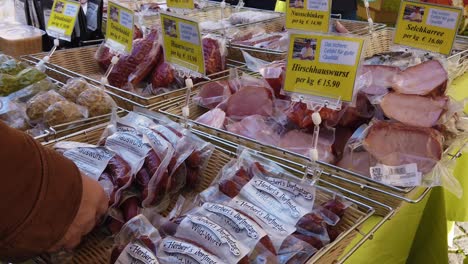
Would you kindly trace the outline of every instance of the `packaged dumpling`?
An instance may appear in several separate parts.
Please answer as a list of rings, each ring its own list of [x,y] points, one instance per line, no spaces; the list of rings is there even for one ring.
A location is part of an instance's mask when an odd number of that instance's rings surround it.
[[[89,89],[81,93],[77,98],[76,103],[85,107],[88,109],[89,117],[104,115],[110,113],[112,110],[112,108],[115,104],[111,97],[103,90],[96,88],[92,88],[94,89]]]
[[[42,118],[45,111],[47,109],[53,104],[57,102],[63,101],[67,100],[62,96],[53,90],[51,90],[46,92],[40,93],[35,96],[28,101],[26,107],[26,113],[29,118],[34,121]]]
[[[80,119],[87,118],[88,114],[86,109],[74,103],[64,100],[66,101],[60,101],[50,105],[44,113],[44,120],[49,126],[53,126],[66,123],[72,122]]]
[[[58,91],[60,95],[64,96],[64,97],[70,101],[75,102],[80,94],[86,90],[90,88],[88,84],[84,79],[80,78],[73,78],[68,80],[66,84]]]

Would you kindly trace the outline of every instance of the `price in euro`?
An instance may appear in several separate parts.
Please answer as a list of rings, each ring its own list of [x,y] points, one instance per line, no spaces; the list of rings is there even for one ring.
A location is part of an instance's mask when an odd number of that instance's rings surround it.
[[[428,43],[428,44],[437,45],[441,45],[445,42],[444,41],[443,39],[439,39],[430,37],[424,37],[423,36],[422,41]]]
[[[317,85],[319,86],[335,88],[339,88],[341,83],[342,82],[334,80],[326,79],[318,79],[317,81]]]

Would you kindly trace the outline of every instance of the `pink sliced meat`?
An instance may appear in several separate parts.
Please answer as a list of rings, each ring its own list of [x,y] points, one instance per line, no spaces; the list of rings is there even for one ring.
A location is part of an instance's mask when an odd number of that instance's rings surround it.
[[[230,97],[227,102],[226,112],[227,116],[237,119],[241,119],[248,116],[255,115],[267,116],[271,116],[273,112],[273,104],[271,92],[267,89],[263,87],[246,86],[241,89]]]
[[[254,115],[242,119],[242,121],[227,125],[226,127],[228,131],[237,134],[256,140],[263,143],[271,145],[275,145],[279,142],[280,138],[279,134],[275,131],[274,127],[266,121],[265,117],[258,115]]]
[[[218,108],[216,108],[207,112],[201,116],[196,119],[196,121],[211,127],[219,129],[223,128],[226,116],[225,112]]]
[[[404,95],[392,92],[384,96],[380,105],[386,116],[393,119],[408,125],[423,127],[432,127],[436,124],[440,117],[447,107],[448,99],[447,97],[441,97],[433,98],[415,95]]]
[[[448,78],[447,73],[440,62],[435,60],[431,60],[408,68],[397,75],[394,80],[393,89],[398,92],[403,94],[420,95],[426,95],[430,94],[441,95],[445,90]]]
[[[278,146],[299,154],[306,156],[308,156],[310,151],[313,147],[313,135],[309,134],[296,130],[291,130],[282,136],[279,142]],[[336,160],[332,152],[332,143],[319,137],[317,146],[319,154],[319,160],[328,163],[332,163]]]
[[[374,165],[372,164],[371,163],[371,157],[369,153],[365,151],[357,152],[352,152],[349,150],[344,153],[342,158],[337,164],[337,166],[351,171],[362,175],[370,177],[370,167]]]
[[[364,148],[375,158],[381,163],[385,165],[394,166],[416,163],[419,171],[423,173],[429,173],[432,169],[441,158],[443,152],[442,139],[442,135],[437,130],[430,128],[415,127],[400,123],[392,123],[383,121],[379,121],[371,126],[366,137],[363,142]]]
[[[388,91],[388,88],[391,88],[393,84],[396,77],[401,71],[398,67],[381,65],[363,65],[362,68],[362,74],[365,74],[371,81],[369,85],[361,90],[363,92],[367,94],[375,95],[379,95],[384,94]]]
[[[334,26],[337,32],[340,33],[350,33],[348,29],[338,21],[335,21]]]
[[[229,83],[226,81],[220,81],[216,82],[210,82],[202,86],[199,91],[198,95],[193,98],[194,102],[203,107],[211,109],[215,107],[226,99],[231,95],[231,91],[229,87]]]

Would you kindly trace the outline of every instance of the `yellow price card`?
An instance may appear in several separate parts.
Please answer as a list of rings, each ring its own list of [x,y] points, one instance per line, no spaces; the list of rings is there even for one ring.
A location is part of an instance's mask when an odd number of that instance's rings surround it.
[[[361,57],[364,42],[364,38],[343,36],[312,34],[301,34],[291,33],[287,63],[284,91],[288,93],[297,93],[305,97],[317,97],[324,100],[332,99],[347,102],[352,102],[354,97],[356,77]]]
[[[194,1],[192,0],[167,0],[166,3],[166,4],[168,7],[179,8],[189,9],[193,9],[195,8]]]
[[[133,38],[134,24],[134,12],[117,4],[113,2],[109,2],[108,5],[107,17],[106,38],[106,44],[111,48],[120,53],[131,53],[132,49]]]
[[[76,20],[80,7],[79,3],[74,1],[60,0],[55,0],[52,8],[51,13],[46,30],[49,36],[51,36],[55,38],[62,39],[67,41],[71,41],[71,35],[72,35]]]
[[[331,0],[287,0],[286,15],[286,28],[320,32],[328,32],[329,28],[331,8]]]
[[[400,7],[394,41],[395,44],[398,44],[448,55],[450,55],[456,36],[462,13],[460,8],[408,1],[403,0]]]
[[[200,33],[198,22],[194,21],[174,15],[170,15],[167,13],[160,13],[162,28],[163,26],[163,37],[165,60],[170,63],[200,74],[205,75],[205,70],[204,57]]]

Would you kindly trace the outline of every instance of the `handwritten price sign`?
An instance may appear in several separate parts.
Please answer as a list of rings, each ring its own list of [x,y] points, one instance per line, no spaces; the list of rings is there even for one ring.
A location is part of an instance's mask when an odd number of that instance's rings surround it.
[[[403,0],[401,4],[398,19],[394,42],[398,44],[426,50],[440,53],[446,55],[450,55],[462,14],[462,10],[459,8],[422,3],[418,3],[406,0]]]

